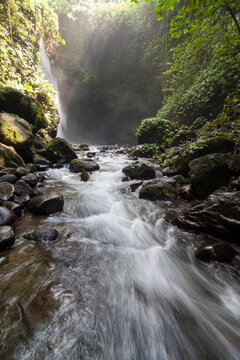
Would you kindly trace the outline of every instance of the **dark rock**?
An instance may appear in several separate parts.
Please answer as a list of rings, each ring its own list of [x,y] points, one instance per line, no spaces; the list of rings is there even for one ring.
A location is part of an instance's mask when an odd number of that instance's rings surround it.
[[[16,217],[14,213],[10,210],[2,206],[0,206],[0,226],[6,225],[10,225],[15,221]]]
[[[208,119],[204,117],[198,117],[192,124],[189,128],[189,130],[193,130],[193,131],[201,129],[208,121]]]
[[[14,202],[10,201],[4,201],[2,205],[8,209],[12,211],[13,211],[16,216],[20,216],[23,209],[23,206]]]
[[[96,152],[88,152],[87,155],[88,158],[92,158],[96,157]]]
[[[156,173],[154,169],[151,167],[145,164],[141,163],[137,164],[124,167],[122,170],[122,171],[126,176],[132,180],[137,179],[143,180],[147,180],[152,179],[156,177]]]
[[[174,219],[172,219],[172,223],[189,230],[195,230],[199,232],[203,232],[234,242],[240,243],[240,192],[238,191],[229,191],[219,190],[209,196],[206,200],[199,204],[194,205],[189,209]]]
[[[57,230],[53,229],[48,229],[44,230],[38,230],[25,235],[24,236],[27,240],[36,241],[51,241],[56,240],[59,234],[59,233]]]
[[[14,188],[15,186],[15,194],[19,196],[27,195],[31,196],[33,191],[32,187],[23,180],[21,179],[16,182]]]
[[[47,144],[46,149],[46,155],[47,159],[54,163],[55,163],[61,159],[65,159],[69,162],[74,159],[77,159],[77,156],[72,147],[67,141],[61,138],[56,138],[54,139],[53,139]]]
[[[165,176],[173,176],[177,174],[177,170],[173,167],[167,167],[163,169],[162,170],[162,174]]]
[[[99,170],[100,168],[99,166],[94,160],[90,159],[86,158],[88,159],[75,159],[70,162],[70,171],[76,173],[86,171],[90,171],[88,172]]]
[[[136,182],[138,183],[131,184],[130,187],[131,192],[135,192],[143,183],[144,182]]]
[[[81,181],[87,182],[90,178],[90,173],[86,171],[82,172],[81,176],[80,174],[81,178]]]
[[[15,238],[13,230],[10,226],[1,226],[0,229],[0,251],[3,251],[13,246],[14,242],[15,242]]]
[[[214,191],[223,186],[226,186],[229,182],[233,173],[229,170],[229,163],[233,164],[235,158],[240,160],[240,157],[236,155],[230,154],[221,154],[217,153],[215,154],[211,154],[198,158],[194,160],[189,163],[190,173],[194,191],[197,196],[201,198],[204,198]]]
[[[12,146],[8,146],[0,143],[0,166],[5,167],[9,167],[16,168],[20,166],[25,166],[25,164],[22,158],[21,157],[15,150]]]
[[[43,156],[38,154],[35,154],[33,159],[33,163],[37,166],[38,165],[44,165],[48,167],[51,167],[52,166],[52,162],[48,160]]]
[[[79,150],[85,151],[89,151],[90,149],[88,144],[84,143],[80,144],[78,148],[79,148]]]
[[[124,176],[121,181],[124,182],[129,181],[129,178],[126,176]]]
[[[232,261],[235,257],[237,255],[239,255],[239,253],[229,245],[225,243],[213,243],[215,244],[211,244],[204,246],[196,248],[194,251],[195,256],[202,261],[207,262],[214,261],[223,262],[227,263]]]
[[[171,185],[167,183],[158,182],[156,183],[144,184],[141,189],[139,194],[139,198],[141,199],[152,200],[161,200],[165,201],[172,200],[176,199],[176,189]]]
[[[193,191],[192,186],[191,184],[188,184],[183,186],[178,189],[178,195],[184,199],[189,200],[193,199],[194,195]]]
[[[179,185],[186,185],[190,183],[190,179],[188,178],[186,178],[181,175],[177,175],[173,176],[173,177],[177,182]]]
[[[19,196],[15,196],[14,198],[14,202],[20,205],[24,205],[28,203],[30,200],[30,196],[26,194],[27,195]]]
[[[38,182],[41,182],[45,180],[46,178],[46,177],[43,173],[39,173],[37,172],[35,173],[31,173],[27,175],[22,177],[21,180],[25,181],[28,184],[33,187],[34,186],[36,186]]]
[[[36,164],[36,169],[39,171],[46,171],[50,168],[49,167],[48,165],[44,165]]]
[[[0,183],[5,182],[13,184],[17,181],[17,177],[15,175],[11,174],[7,174],[0,177]]]
[[[18,167],[15,171],[15,173],[14,173],[17,178],[21,178],[21,177],[26,175],[28,171],[27,170],[26,168],[22,167]]]
[[[62,211],[64,205],[64,201],[63,196],[55,193],[49,193],[51,194],[37,196],[31,199],[28,204],[30,210],[35,213],[40,214],[51,214],[60,211]]]
[[[0,182],[0,200],[9,200],[13,199],[14,195],[14,186],[11,184],[6,182],[2,182],[1,184]]]
[[[206,155],[214,153],[226,153],[231,152],[234,148],[234,142],[231,140],[221,136],[211,138],[197,141],[186,146],[181,150],[176,158],[174,166],[179,174],[184,175],[182,176],[187,176],[189,171],[189,163],[193,160]]]
[[[37,169],[35,165],[31,163],[27,163],[25,169],[26,167],[26,169],[28,173],[32,173],[37,171]]]
[[[187,142],[196,138],[197,135],[195,131],[189,130],[188,130],[182,129],[184,130],[179,130],[177,134],[175,134],[175,135],[172,139],[169,146],[172,147],[179,146],[179,145]]]

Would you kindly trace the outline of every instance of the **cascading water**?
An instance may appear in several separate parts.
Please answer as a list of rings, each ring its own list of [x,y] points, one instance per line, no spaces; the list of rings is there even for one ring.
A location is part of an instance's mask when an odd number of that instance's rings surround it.
[[[58,83],[56,78],[54,75],[49,58],[46,52],[45,46],[43,40],[41,40],[41,50],[40,63],[43,71],[45,75],[45,77],[53,87],[57,94],[56,95],[56,102],[58,110],[60,117],[60,123],[58,127],[58,134],[56,134],[60,137],[65,138],[65,134],[67,133],[67,125],[65,112],[63,110],[59,95],[58,94]]]
[[[170,206],[138,199],[138,194],[125,191],[129,184],[121,182],[122,175],[121,170],[129,161],[125,156],[111,151],[97,154],[100,171],[92,174],[89,182],[81,182],[78,174],[71,174],[67,168],[49,170],[47,186],[63,194],[65,199],[64,212],[44,218],[27,215],[23,226],[21,221],[16,229],[17,235],[39,228],[56,228],[61,234],[57,241],[39,245],[33,244],[21,238],[9,254],[9,261],[1,271],[1,301],[8,299],[6,306],[1,308],[1,329],[6,335],[1,359],[4,359],[4,350],[8,349],[8,358],[22,360],[44,359],[99,360],[236,360],[240,359],[239,306],[240,301],[239,280],[239,271],[230,265],[212,263],[207,266],[194,258],[192,248],[202,240],[202,235],[195,235],[184,232],[165,223],[163,214]]]

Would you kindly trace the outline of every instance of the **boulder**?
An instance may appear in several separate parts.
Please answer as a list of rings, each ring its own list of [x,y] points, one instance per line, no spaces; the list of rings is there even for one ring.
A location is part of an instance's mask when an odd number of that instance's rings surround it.
[[[134,158],[136,157],[149,158],[153,157],[156,152],[160,149],[158,145],[156,144],[144,144],[136,147],[130,152],[129,156]]]
[[[17,181],[17,177],[13,174],[5,174],[7,175],[2,175],[0,178],[0,183],[3,182],[7,182],[13,184]]]
[[[46,149],[46,158],[52,162],[56,162],[62,159],[65,159],[65,162],[69,162],[74,159],[77,159],[77,156],[71,145],[65,140],[61,138],[57,138],[53,139],[47,144]]]
[[[14,188],[15,186],[15,194],[19,196],[27,195],[31,196],[33,192],[33,191],[32,187],[21,178],[21,179],[16,182]]]
[[[193,191],[192,186],[191,184],[188,184],[183,186],[178,189],[178,195],[182,198],[186,200],[190,200],[193,199],[194,195]]]
[[[124,167],[122,170],[122,171],[126,176],[132,180],[136,179],[143,180],[147,180],[152,179],[156,177],[156,173],[154,169],[151,167],[143,163],[138,163],[140,164],[136,164]]]
[[[233,164],[236,158],[236,162],[240,159],[240,155],[214,153],[216,154],[210,154],[193,160],[189,163],[190,173],[191,180],[195,194],[200,198],[205,198],[214,191],[218,189],[219,187],[227,185],[229,182],[233,173],[229,168],[229,163]]]
[[[176,199],[176,190],[171,184],[159,182],[154,183],[144,184],[141,189],[139,193],[139,197],[140,199],[153,200],[161,200],[165,201],[172,200]]]
[[[64,205],[64,201],[63,196],[53,192],[47,195],[43,195],[37,196],[31,199],[28,204],[30,211],[31,211],[38,214],[50,214],[55,213],[59,211],[62,211]]]
[[[201,129],[208,121],[209,120],[205,117],[198,117],[191,125],[189,128],[189,130],[194,131]]]
[[[70,171],[76,173],[85,171],[92,172],[90,171],[95,171],[100,169],[99,165],[93,160],[88,158],[84,159],[75,159],[70,162]]]
[[[213,243],[215,244],[210,244],[208,245],[195,248],[194,253],[196,257],[202,261],[206,262],[215,261],[227,263],[232,261],[235,257],[237,255],[239,255],[239,253],[229,245],[225,243]]]
[[[10,210],[2,206],[0,206],[0,226],[9,225],[10,225],[15,221],[16,217],[14,213]]]
[[[23,209],[23,206],[14,202],[10,201],[4,201],[2,205],[8,209],[12,211],[13,211],[16,216],[20,216]]]
[[[0,200],[9,200],[13,199],[14,195],[14,186],[11,184],[6,182],[2,182],[1,184],[0,182]]]
[[[0,90],[0,107],[1,111],[8,113],[17,115],[21,118],[25,120],[32,125],[33,132],[35,132],[42,128],[47,128],[48,124],[47,120],[44,114],[43,106],[35,99],[29,96],[25,95],[20,91],[13,88],[7,87],[2,87]]]
[[[171,220],[172,223],[189,230],[193,230],[210,234],[229,241],[240,243],[240,236],[239,238],[240,230],[240,191],[231,191],[219,190],[212,194],[204,201],[191,207],[191,208],[185,211]]]
[[[189,163],[193,160],[206,155],[213,153],[226,153],[230,152],[234,150],[234,143],[233,141],[222,136],[218,136],[211,138],[202,140],[202,139],[194,143],[192,143],[184,147],[179,153],[175,160],[174,165],[178,173],[184,176],[187,176],[189,172]]]
[[[38,182],[41,182],[45,180],[46,178],[46,177],[43,173],[39,173],[35,172],[37,173],[31,173],[22,177],[21,180],[25,181],[28,184],[33,187],[37,185]]]
[[[20,205],[24,205],[28,203],[30,201],[30,197],[27,193],[26,195],[19,196],[15,196],[14,198],[14,202]]]
[[[90,178],[90,173],[86,171],[85,171],[81,173],[80,178],[81,176],[81,181],[87,182]]]
[[[27,163],[25,169],[26,167],[27,173],[33,173],[37,171],[36,165],[32,164],[33,163]]]
[[[23,159],[18,154],[13,147],[5,145],[0,143],[0,165],[3,167],[7,167],[16,168],[20,166],[25,166]]]
[[[187,142],[196,138],[196,136],[197,136],[195,131],[191,130],[182,129],[177,132],[172,139],[169,145],[171,147],[175,147]]]
[[[29,150],[32,145],[32,133],[31,126],[26,120],[22,119],[17,116],[4,113],[0,113],[0,142],[8,146],[12,146],[23,158],[25,160],[30,160],[32,155]]]
[[[18,178],[22,178],[21,177],[26,175],[27,173],[27,169],[24,167],[18,167],[15,171],[14,175]]]
[[[33,158],[33,163],[36,165],[44,165],[50,167],[52,166],[52,162],[48,160],[43,156],[38,154],[35,154]]]
[[[59,234],[59,233],[57,230],[53,229],[47,229],[43,230],[38,230],[25,235],[24,236],[27,240],[36,241],[51,241],[56,240]]]
[[[85,143],[83,143],[79,145],[78,149],[84,151],[90,151],[89,145]]]
[[[15,242],[15,238],[13,230],[10,226],[1,226],[0,229],[0,251],[3,251],[13,246],[14,242]]]
[[[134,192],[144,183],[142,181],[134,183],[129,186],[130,187],[130,191],[133,192]]]
[[[88,152],[87,155],[88,158],[92,158],[96,157],[96,152]]]

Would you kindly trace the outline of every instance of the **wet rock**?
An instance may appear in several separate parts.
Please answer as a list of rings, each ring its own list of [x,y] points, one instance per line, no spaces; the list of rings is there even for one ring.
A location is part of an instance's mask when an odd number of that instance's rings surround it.
[[[198,197],[203,198],[207,197],[211,193],[219,188],[228,184],[230,180],[233,173],[229,170],[229,163],[233,164],[235,158],[240,160],[240,157],[232,154],[223,154],[217,153],[215,154],[211,154],[198,158],[194,160],[189,163],[190,173],[194,191]]]
[[[79,145],[78,149],[84,151],[89,151],[90,149],[88,144],[84,143],[83,143]]]
[[[10,225],[15,221],[16,217],[14,213],[10,210],[2,206],[0,206],[0,226],[9,225]]]
[[[6,257],[0,257],[0,266],[5,263],[6,263],[7,259]]]
[[[184,199],[189,200],[193,199],[194,195],[193,188],[192,190],[192,185],[190,184],[188,184],[183,186],[178,189],[178,195]]]
[[[129,181],[129,178],[126,176],[124,176],[121,181],[124,182]]]
[[[25,169],[26,167],[27,172],[29,173],[33,173],[37,171],[36,165],[35,165],[31,163],[27,163]]]
[[[24,205],[28,203],[30,200],[31,199],[29,195],[25,194],[27,195],[17,196],[14,197],[14,202],[20,205]]]
[[[0,183],[5,182],[13,184],[17,181],[17,177],[13,174],[7,174],[0,177]]]
[[[140,164],[136,164],[124,167],[122,170],[122,171],[126,176],[132,180],[136,179],[143,180],[147,180],[152,179],[156,177],[156,173],[154,169],[151,167],[143,163],[138,163]]]
[[[130,185],[130,188],[131,192],[135,192],[143,183],[142,181],[140,182],[138,182]]]
[[[165,176],[173,176],[177,174],[177,172],[176,168],[172,167],[167,167],[162,169],[162,174]]]
[[[13,246],[14,242],[15,242],[15,238],[13,230],[10,226],[1,226],[0,229],[0,251],[3,251]]]
[[[88,152],[87,155],[88,158],[92,158],[96,157],[96,152]]]
[[[190,179],[188,178],[186,178],[181,175],[177,175],[173,176],[173,177],[177,182],[179,185],[186,185],[190,183]]]
[[[237,255],[239,255],[239,253],[229,245],[225,243],[213,243],[215,244],[211,244],[204,246],[196,248],[194,251],[195,256],[202,261],[207,262],[214,261],[223,262],[227,263],[232,261],[235,257]]]
[[[14,195],[14,186],[11,184],[6,182],[2,182],[1,184],[0,182],[0,200],[9,200],[13,199]]]
[[[44,165],[50,167],[52,166],[52,162],[48,160],[43,156],[38,154],[35,154],[33,159],[33,163],[36,165]]]
[[[67,163],[74,159],[77,159],[77,156],[71,145],[65,140],[61,138],[56,138],[54,139],[53,139],[47,144],[46,149],[46,155],[47,159],[54,163],[55,163],[61,159],[66,159]]]
[[[60,211],[62,211],[64,205],[64,201],[63,196],[53,192],[47,195],[43,195],[37,196],[31,199],[28,204],[30,211],[31,211],[38,214],[51,214]]]
[[[172,223],[189,230],[194,230],[207,233],[229,241],[240,243],[240,192],[238,191],[231,191],[219,190],[212,194],[204,201],[191,207],[191,208],[176,217],[177,218],[172,219]]]
[[[39,173],[37,172],[35,173],[31,173],[27,175],[22,177],[21,180],[25,181],[28,184],[33,187],[34,186],[36,186],[38,182],[41,182],[45,180],[46,178],[46,177],[43,173]]]
[[[227,153],[233,151],[234,147],[234,142],[231,140],[221,136],[211,138],[197,141],[186,146],[180,151],[178,155],[174,161],[174,166],[176,169],[178,174],[185,176],[187,176],[189,171],[189,163],[193,160],[209,154],[216,153]]]
[[[85,171],[79,176],[81,177],[81,181],[87,182],[90,178],[90,173],[86,171]]]
[[[32,187],[27,183],[23,180],[21,179],[17,181],[14,186],[15,190],[15,194],[18,196],[28,195],[31,196],[33,191]]]
[[[18,167],[15,171],[15,173],[14,173],[17,178],[21,178],[23,176],[27,175],[27,171],[28,172],[26,168],[22,167]]]
[[[90,159],[86,158],[88,159],[75,159],[70,162],[70,171],[75,173],[87,171],[89,172],[99,170],[100,168],[99,166],[94,160]]]
[[[36,167],[37,171],[48,171],[49,167],[48,165],[44,165],[36,164]]]
[[[51,241],[56,240],[59,234],[59,233],[57,230],[53,229],[48,229],[44,230],[38,230],[25,235],[24,236],[27,240],[36,241]]]
[[[4,201],[2,205],[8,209],[12,211],[13,211],[16,216],[20,216],[23,209],[23,206],[14,202],[10,201]]]
[[[176,197],[176,190],[172,185],[167,183],[158,182],[156,183],[144,184],[141,189],[139,193],[139,197],[140,199],[153,200],[164,200],[162,201],[174,200]]]

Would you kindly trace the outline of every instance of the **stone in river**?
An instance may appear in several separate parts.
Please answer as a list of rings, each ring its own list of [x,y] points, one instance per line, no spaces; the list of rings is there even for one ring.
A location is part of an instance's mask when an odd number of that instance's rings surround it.
[[[14,232],[13,231],[12,227],[8,226],[1,226],[0,229],[0,251],[3,251],[9,248],[14,244],[15,240]]]
[[[30,211],[31,211],[38,214],[50,214],[55,213],[59,211],[62,211],[64,204],[64,200],[62,195],[53,192],[47,195],[40,195],[35,197],[30,200],[28,204]]]

